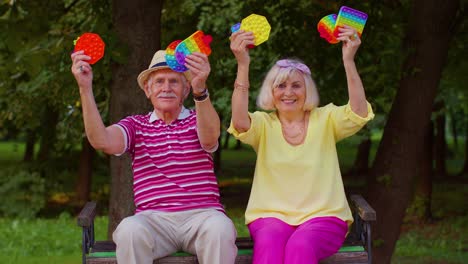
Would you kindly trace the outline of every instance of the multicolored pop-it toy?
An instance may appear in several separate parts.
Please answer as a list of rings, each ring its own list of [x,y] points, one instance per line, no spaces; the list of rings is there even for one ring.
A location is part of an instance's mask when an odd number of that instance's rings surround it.
[[[83,34],[75,40],[74,41],[74,52],[76,51],[83,50],[85,54],[91,57],[91,58],[88,62],[89,64],[93,64],[100,60],[103,56],[104,54],[105,44],[104,42],[98,34],[88,32]]]
[[[210,56],[211,52],[210,43],[212,42],[212,38],[210,35],[206,35],[200,30],[194,33],[189,37],[182,41],[181,40],[177,40],[171,43],[166,49],[166,61],[169,67],[175,71],[179,72],[183,72],[188,70],[185,66],[185,58],[194,52],[200,52]]]
[[[346,6],[342,6],[339,11],[336,21],[335,27],[333,32],[335,37],[339,37],[338,36],[339,33],[338,28],[344,26],[342,25],[347,25],[353,27],[357,32],[360,38],[360,36],[361,36],[366,22],[368,17],[369,16],[365,13]]]
[[[266,18],[266,17],[256,14],[252,14],[245,18],[239,23],[234,24],[231,28],[231,33],[235,33],[239,30],[249,31],[253,33],[255,38],[254,45],[249,45],[248,48],[252,48],[259,45],[268,40],[271,29],[271,27]]]
[[[317,26],[317,28],[320,34],[320,37],[326,39],[329,43],[334,44],[338,43],[339,42],[334,35],[335,26],[336,22],[337,15],[335,14],[331,14],[322,18],[319,22]]]
[[[183,64],[179,64],[176,58],[175,53],[176,48],[178,44],[182,42],[182,40],[176,40],[169,44],[167,48],[166,47],[166,52],[165,59],[166,57],[166,62],[171,69],[178,72],[184,72],[188,70]]]

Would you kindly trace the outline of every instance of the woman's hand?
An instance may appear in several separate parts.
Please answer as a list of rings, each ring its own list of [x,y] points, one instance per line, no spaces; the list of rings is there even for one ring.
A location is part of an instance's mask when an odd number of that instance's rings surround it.
[[[252,32],[246,32],[242,30],[239,30],[231,35],[231,42],[230,47],[239,65],[240,64],[249,64],[250,62],[249,51],[248,46],[250,45],[254,45],[254,36]]]
[[[92,68],[87,61],[92,58],[84,54],[84,51],[80,50],[82,51],[77,51],[71,54],[72,63],[71,70],[77,82],[80,89],[84,89],[91,90],[92,86],[93,75]]]
[[[345,62],[350,61],[354,61],[354,57],[361,43],[361,41],[355,29],[349,26],[345,25],[346,26],[341,27],[338,29],[340,33],[339,32],[338,37],[337,39],[343,42],[342,48],[343,60]]]

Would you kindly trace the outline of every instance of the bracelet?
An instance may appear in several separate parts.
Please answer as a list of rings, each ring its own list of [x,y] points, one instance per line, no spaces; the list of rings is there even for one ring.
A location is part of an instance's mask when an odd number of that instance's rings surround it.
[[[244,92],[247,92],[249,89],[249,85],[239,83],[237,80],[234,83],[234,89],[236,90],[240,90]]]
[[[193,98],[195,102],[202,102],[206,100],[209,96],[209,94],[208,89],[205,89],[202,93],[201,95],[196,95],[192,93]]]

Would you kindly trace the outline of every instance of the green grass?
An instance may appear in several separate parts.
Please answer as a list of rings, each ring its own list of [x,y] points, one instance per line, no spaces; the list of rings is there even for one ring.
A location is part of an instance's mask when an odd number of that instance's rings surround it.
[[[63,214],[53,219],[10,219],[0,218],[0,258],[3,263],[67,263],[81,263],[81,230],[76,224],[76,219],[68,214]],[[106,236],[107,224],[107,217],[98,217],[96,220],[96,235],[99,240],[104,240]]]
[[[23,143],[11,142],[0,142],[0,164],[2,165],[6,165],[11,162],[14,161],[16,162],[22,160],[23,155],[24,151],[24,145]]]
[[[447,218],[438,221],[434,223],[418,226],[414,226],[402,235],[397,243],[396,250],[394,254],[393,263],[467,263],[464,261],[468,260],[468,240],[465,235],[468,234],[468,216],[460,216]]]

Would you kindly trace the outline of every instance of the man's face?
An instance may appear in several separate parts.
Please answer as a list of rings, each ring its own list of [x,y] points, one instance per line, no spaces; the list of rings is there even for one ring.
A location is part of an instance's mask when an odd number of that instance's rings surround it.
[[[162,69],[155,72],[150,75],[144,89],[146,95],[151,101],[155,109],[164,112],[174,112],[179,110],[189,91],[189,85],[182,73],[175,72],[169,69]]]

